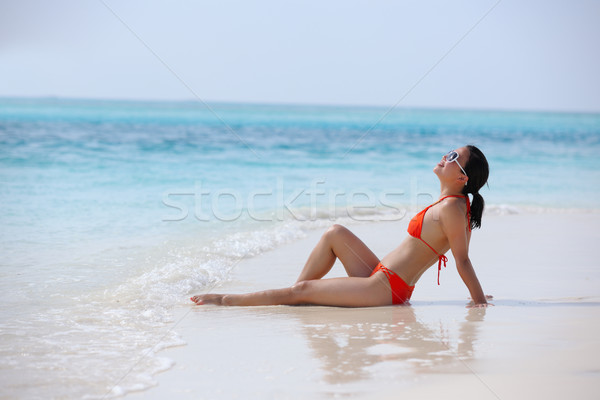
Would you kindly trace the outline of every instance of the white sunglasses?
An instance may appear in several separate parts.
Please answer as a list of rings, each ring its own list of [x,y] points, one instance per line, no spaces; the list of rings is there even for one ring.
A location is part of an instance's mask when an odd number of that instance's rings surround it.
[[[458,161],[459,155],[455,150],[451,150],[453,151],[450,151],[444,156],[447,162],[456,162],[459,167],[463,173],[464,175],[468,177],[467,173],[465,171]]]

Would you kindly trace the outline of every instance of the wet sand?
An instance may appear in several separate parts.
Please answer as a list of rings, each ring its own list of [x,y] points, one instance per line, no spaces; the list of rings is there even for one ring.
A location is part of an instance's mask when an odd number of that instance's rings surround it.
[[[595,399],[600,375],[600,270],[595,255],[596,247],[600,240],[600,214],[580,212],[485,216],[483,229],[473,233],[470,255],[485,292],[494,295],[493,306],[486,309],[466,309],[468,292],[460,279],[450,252],[447,270],[442,270],[440,287],[436,283],[436,268],[431,268],[418,282],[410,305],[355,309],[310,306],[294,307],[283,306],[236,308],[191,305],[177,310],[174,328],[188,344],[162,351],[160,355],[175,360],[175,367],[154,377],[158,385],[146,391],[129,394],[127,399],[220,399],[389,398],[502,399],[562,398]],[[306,238],[253,258],[242,260],[235,269],[231,281],[212,291],[237,293],[287,286],[294,282],[310,251],[323,232],[311,232]],[[406,222],[357,224],[349,227],[382,258],[406,236]],[[344,276],[344,269],[338,262],[328,276]]]

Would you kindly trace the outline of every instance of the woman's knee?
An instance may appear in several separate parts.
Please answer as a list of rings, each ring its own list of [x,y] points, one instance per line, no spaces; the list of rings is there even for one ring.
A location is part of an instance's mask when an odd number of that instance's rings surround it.
[[[329,229],[325,232],[324,236],[328,238],[329,239],[333,239],[340,236],[348,233],[349,231],[347,228],[342,225],[338,224],[335,224],[328,228]]]
[[[294,284],[291,288],[292,298],[295,303],[301,303],[306,300],[306,296],[311,286],[311,282],[306,280],[305,281],[301,281]]]

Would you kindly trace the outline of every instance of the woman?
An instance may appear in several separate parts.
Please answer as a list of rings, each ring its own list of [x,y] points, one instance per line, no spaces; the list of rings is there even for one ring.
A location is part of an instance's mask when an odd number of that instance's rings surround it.
[[[489,171],[487,160],[481,151],[474,146],[465,146],[446,154],[433,170],[440,182],[441,188],[440,199],[416,215],[410,222],[408,230],[409,235],[397,248],[380,260],[358,237],[341,225],[333,225],[322,237],[310,255],[296,283],[288,288],[245,294],[209,294],[195,296],[190,299],[197,304],[212,304],[244,306],[309,304],[354,307],[380,306],[406,303],[410,298],[415,284],[426,270],[434,264],[438,263],[438,283],[442,263],[445,267],[447,259],[444,255],[451,248],[459,273],[471,295],[473,307],[486,307],[487,302],[468,255],[468,250],[472,228],[480,228],[484,202],[478,191],[487,182]],[[322,279],[332,267],[337,257],[340,259],[350,277]],[[473,194],[473,205],[469,200],[468,193]]]

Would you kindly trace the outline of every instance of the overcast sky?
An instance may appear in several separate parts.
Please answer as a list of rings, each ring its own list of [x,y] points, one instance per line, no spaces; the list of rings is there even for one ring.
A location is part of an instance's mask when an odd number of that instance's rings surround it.
[[[0,96],[41,96],[175,100],[199,98],[205,101],[371,105],[412,107],[469,108],[586,111],[600,112],[600,1],[521,1],[513,0],[433,1],[312,1],[225,1],[73,0],[1,0],[0,5]]]

